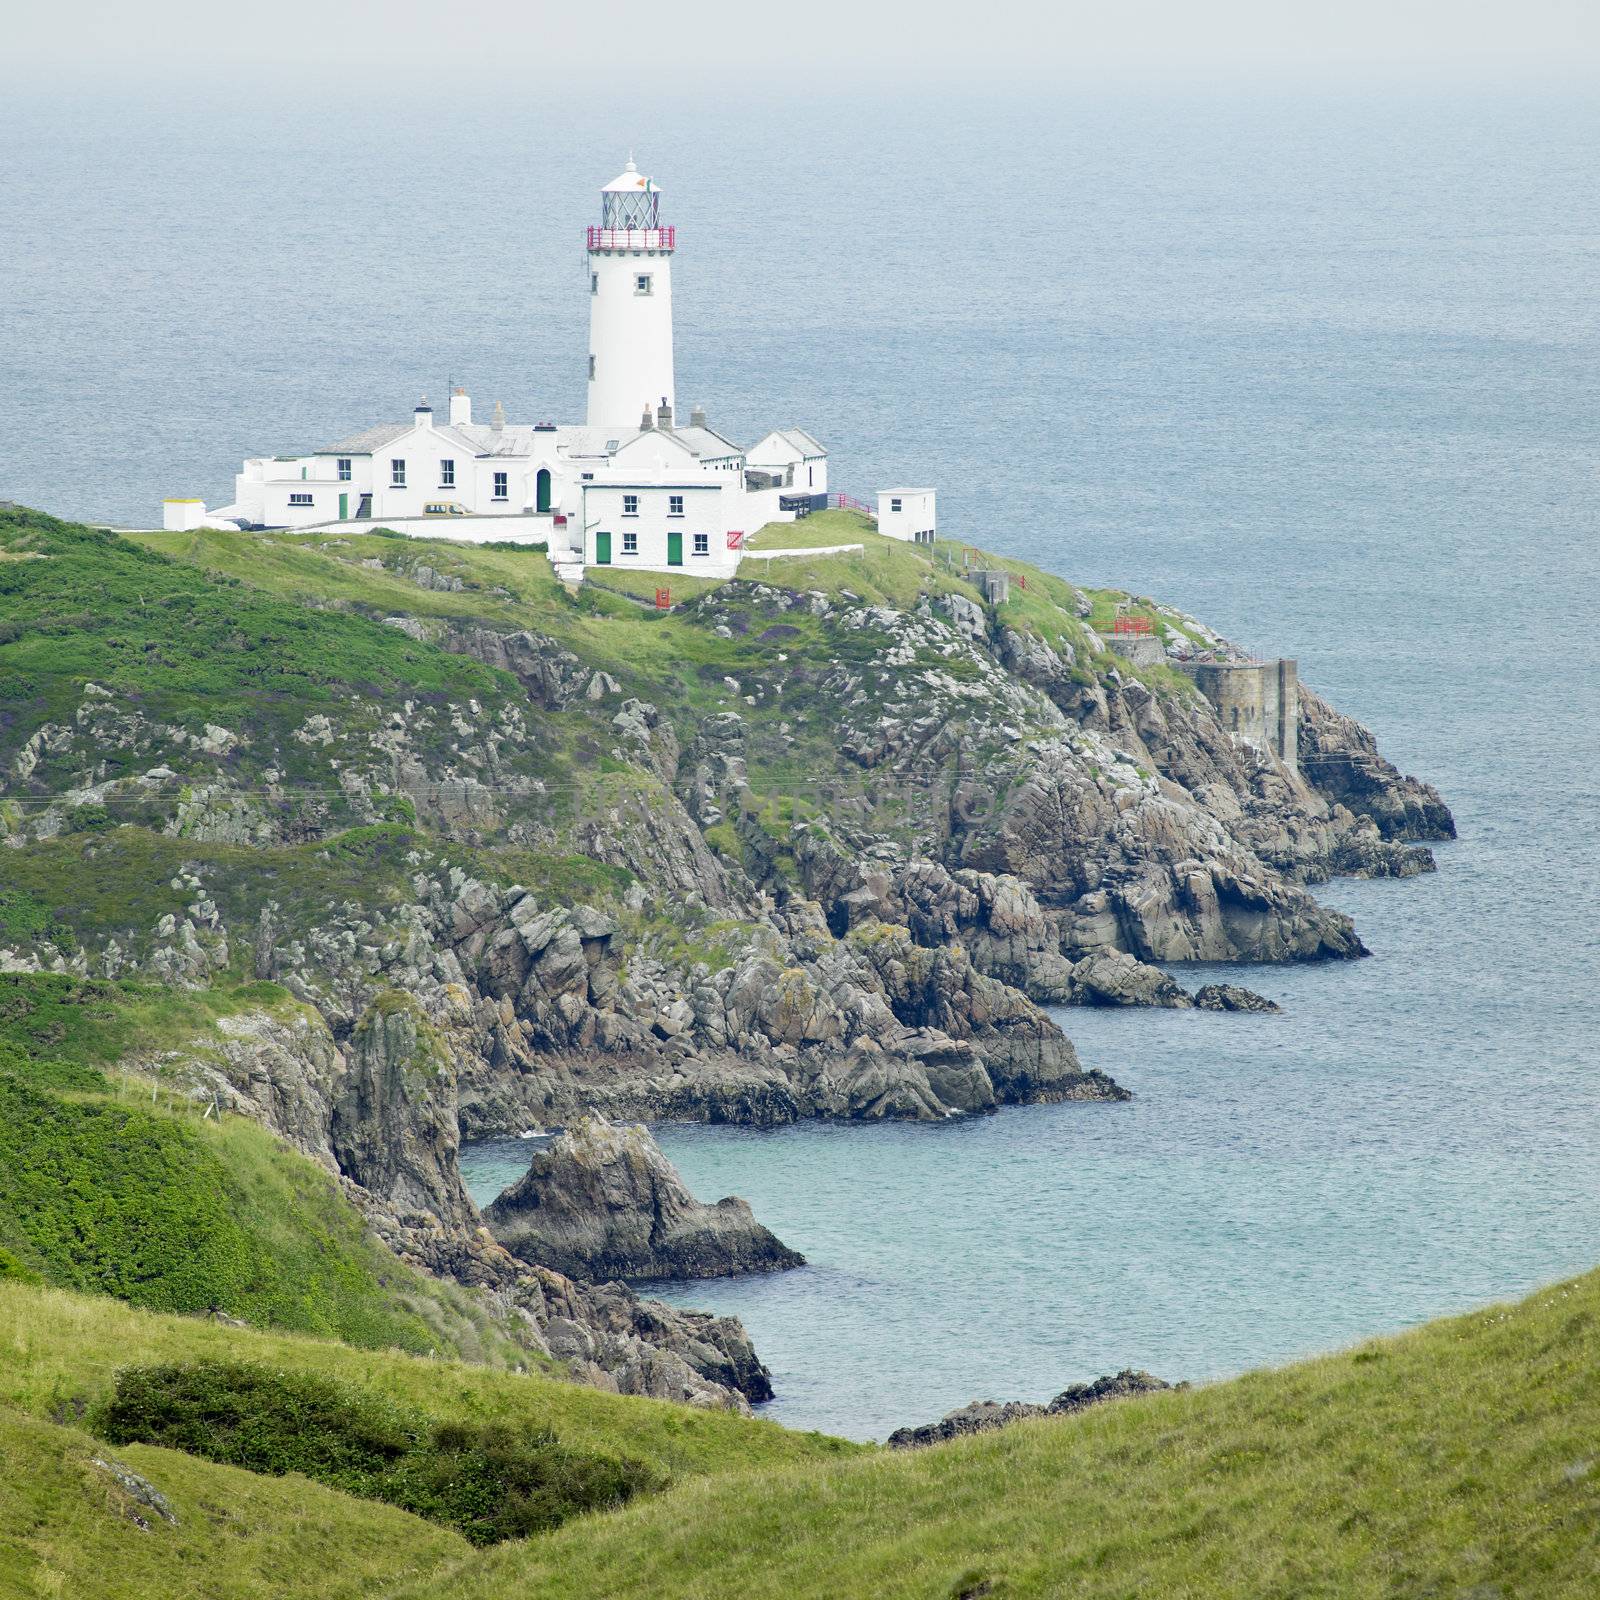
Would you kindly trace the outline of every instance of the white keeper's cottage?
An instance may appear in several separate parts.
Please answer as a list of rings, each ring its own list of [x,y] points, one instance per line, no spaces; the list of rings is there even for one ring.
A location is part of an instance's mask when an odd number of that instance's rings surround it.
[[[307,452],[246,460],[236,479],[234,503],[209,513],[198,499],[170,499],[164,508],[167,528],[227,525],[261,528],[389,529],[457,540],[548,543],[552,561],[568,575],[610,566],[730,577],[740,562],[745,536],[767,523],[800,517],[830,504],[827,449],[800,427],[774,429],[747,451],[711,427],[698,406],[683,414],[675,391],[671,279],[677,230],[661,220],[661,190],[630,162],[601,192],[600,222],[585,232],[590,321],[586,416],[583,424],[510,423],[497,400],[487,421],[477,419],[466,389],[454,389],[441,416],[423,398],[407,421],[375,425]],[[927,496],[927,526],[931,528],[931,491],[894,491]]]

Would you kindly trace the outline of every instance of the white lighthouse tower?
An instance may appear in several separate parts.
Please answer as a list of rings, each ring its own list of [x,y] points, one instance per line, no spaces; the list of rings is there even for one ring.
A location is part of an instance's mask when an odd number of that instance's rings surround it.
[[[592,426],[637,428],[644,412],[674,403],[671,268],[675,230],[659,222],[660,193],[653,181],[639,173],[631,157],[624,172],[603,189],[601,223],[587,229],[591,298],[587,422]]]

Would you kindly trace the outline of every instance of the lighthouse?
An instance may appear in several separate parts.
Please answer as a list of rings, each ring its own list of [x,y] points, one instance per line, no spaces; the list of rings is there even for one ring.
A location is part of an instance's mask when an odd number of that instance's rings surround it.
[[[640,174],[630,156],[625,171],[602,190],[601,222],[586,231],[591,300],[587,416],[589,426],[636,429],[645,412],[674,404],[671,268],[676,230],[659,222],[660,192],[653,180]]]

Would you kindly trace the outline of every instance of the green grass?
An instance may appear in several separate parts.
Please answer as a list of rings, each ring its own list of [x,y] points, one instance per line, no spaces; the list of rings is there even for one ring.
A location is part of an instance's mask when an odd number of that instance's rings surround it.
[[[826,1436],[785,1430],[771,1422],[613,1394],[534,1371],[525,1373],[384,1349],[368,1349],[285,1331],[229,1328],[212,1322],[131,1308],[111,1300],[0,1280],[0,1404],[44,1417],[88,1415],[113,1394],[116,1372],[125,1367],[211,1360],[249,1363],[313,1372],[386,1395],[434,1422],[500,1423],[530,1431],[549,1430],[566,1443],[643,1460],[670,1478],[833,1458],[859,1452],[859,1447]]]
[[[126,1597],[371,1595],[380,1600],[568,1600],[674,1600],[948,1600],[952,1597],[1214,1600],[1579,1600],[1600,1590],[1600,1272],[1529,1297],[1319,1359],[906,1453],[869,1452],[756,1424],[556,1383],[279,1335],[247,1334],[17,1284],[0,1283],[0,1438],[8,1470],[0,1495],[0,1592]],[[651,1462],[674,1480],[665,1493],[483,1552],[419,1520],[298,1478],[264,1478],[148,1446],[118,1446],[115,1454],[174,1498],[181,1526],[139,1534],[86,1459],[99,1447],[69,1423],[107,1394],[117,1365],[214,1357],[268,1362],[361,1384],[434,1419],[496,1420]]]
[[[298,1478],[272,1478],[147,1445],[109,1448],[79,1428],[58,1425],[0,1406],[0,1593],[8,1600],[265,1600],[369,1600],[403,1582],[426,1579],[469,1552],[461,1536],[404,1512]],[[139,1509],[93,1461],[109,1458],[141,1474],[167,1497],[178,1519],[176,1527],[145,1512],[148,1532],[131,1519]]]
[[[1600,1591],[1600,1335],[1600,1275],[1593,1274],[1511,1308],[1495,1308],[1340,1355],[1205,1388],[1120,1403],[1067,1419],[1038,1421],[929,1450],[695,1482],[597,1523],[578,1523],[525,1548],[508,1547],[462,1565],[448,1587],[461,1600],[497,1600],[513,1594],[754,1600],[854,1597],[927,1600],[968,1592],[1003,1597],[1339,1597],[1580,1597]]]
[[[421,646],[397,631],[342,612],[290,603],[264,588],[164,557],[132,539],[92,531],[27,511],[0,511],[0,544],[14,552],[27,549],[45,558],[0,565],[0,664],[14,716],[20,707],[24,726],[70,714],[88,680],[166,714],[227,724],[229,716],[264,716],[277,705],[297,724],[306,706],[329,705],[351,690],[394,698],[498,696],[513,686],[478,663]]]
[[[742,560],[738,578],[791,590],[815,590],[836,596],[848,593],[870,603],[910,608],[923,596],[958,593],[972,599],[982,598],[945,553],[882,536],[869,519],[850,511],[833,510],[816,513],[795,524],[771,524],[759,531],[751,541],[754,549],[796,549],[859,542],[864,550],[809,557],[786,557],[777,561]]]
[[[472,1294],[404,1265],[376,1240],[330,1174],[255,1124],[228,1116],[217,1118],[170,1081],[169,1064],[154,1057],[203,1058],[217,1047],[217,1019],[247,1011],[292,1017],[302,1009],[286,992],[266,982],[198,992],[46,975],[0,974],[0,1249],[14,1274],[155,1308],[187,1312],[219,1310],[248,1322],[325,1333],[365,1346],[451,1351],[473,1359],[518,1366],[531,1359]],[[109,1071],[134,1051],[151,1065],[130,1073]]]

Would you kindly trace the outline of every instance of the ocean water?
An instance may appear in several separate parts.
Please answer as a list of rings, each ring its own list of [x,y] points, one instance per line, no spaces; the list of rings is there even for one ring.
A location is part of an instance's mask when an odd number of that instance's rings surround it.
[[[1600,106],[1579,97],[1385,92],[1035,100],[594,96],[432,104],[258,96],[241,87],[226,98],[170,103],[12,96],[0,111],[0,497],[138,527],[174,492],[225,500],[243,455],[313,447],[459,382],[525,420],[580,415],[586,315],[579,232],[630,145],[661,180],[681,241],[675,276],[680,394],[738,439],[798,421],[831,445],[835,485],[862,494],[891,479],[938,484],[942,528],[1087,581],[1120,582],[1187,607],[1246,644],[1298,657],[1303,679],[1373,726],[1390,756],[1441,785],[1462,829],[1432,878],[1321,890],[1357,918],[1372,960],[1241,975],[1286,1006],[1282,1018],[1067,1011],[1060,1018],[1084,1055],[1137,1093],[1127,1106],[1024,1108],[941,1127],[662,1128],[660,1140],[702,1197],[737,1192],[812,1265],[776,1278],[671,1287],[671,1298],[739,1313],[775,1374],[781,1420],[871,1438],[978,1396],[1035,1398],[1128,1363],[1195,1380],[1297,1355],[1525,1289],[1600,1260],[1596,1030],[1600,939]],[[516,1173],[501,1145],[471,1165],[480,1196]]]

